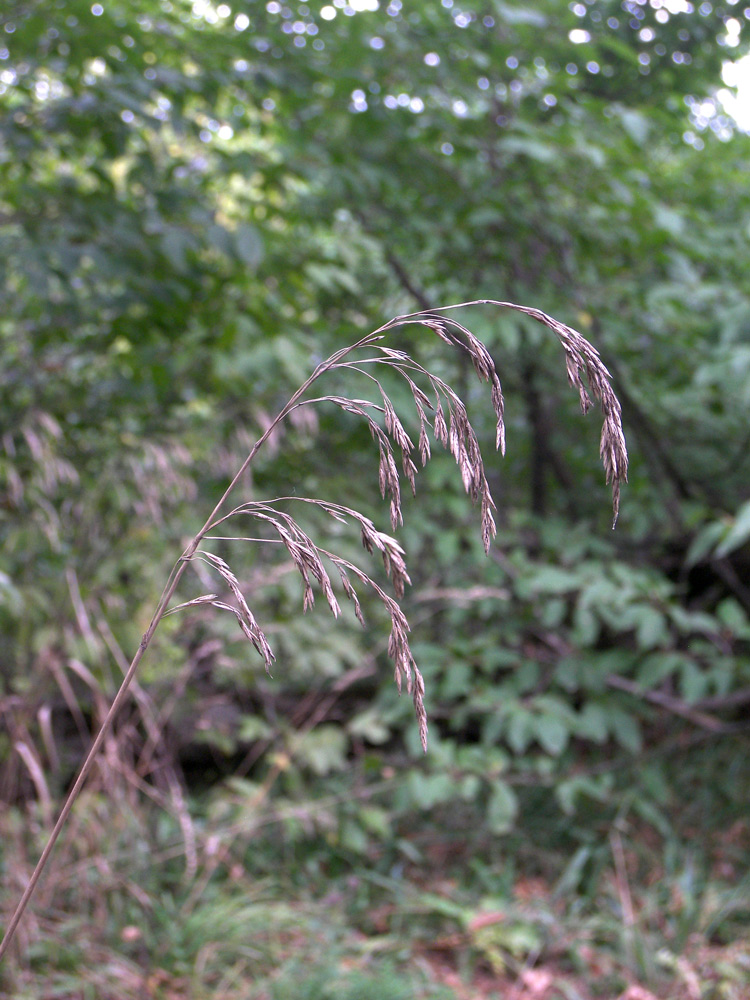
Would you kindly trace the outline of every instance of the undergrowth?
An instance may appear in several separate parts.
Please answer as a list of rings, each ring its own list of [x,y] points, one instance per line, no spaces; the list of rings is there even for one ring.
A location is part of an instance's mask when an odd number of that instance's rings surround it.
[[[274,793],[252,815],[239,788],[208,791],[189,804],[196,823],[198,870],[186,879],[184,844],[178,821],[157,807],[120,801],[100,789],[82,794],[31,919],[23,923],[23,959],[4,968],[1,997],[22,1000],[54,997],[181,998],[211,996],[232,1000],[432,998],[596,998],[741,1000],[750,969],[750,881],[745,872],[750,830],[718,790],[711,800],[711,813],[695,810],[689,797],[692,770],[718,765],[714,748],[696,747],[685,756],[684,805],[664,832],[638,818],[624,796],[565,825],[535,792],[520,792],[525,814],[532,818],[520,835],[494,838],[471,806],[432,809],[400,819],[388,810],[404,778],[397,773],[367,780],[360,762],[334,780],[312,782],[303,798]],[[30,839],[27,813],[13,809],[2,818],[2,860],[7,886],[22,882],[43,834],[41,824]],[[346,835],[358,811],[359,840]]]

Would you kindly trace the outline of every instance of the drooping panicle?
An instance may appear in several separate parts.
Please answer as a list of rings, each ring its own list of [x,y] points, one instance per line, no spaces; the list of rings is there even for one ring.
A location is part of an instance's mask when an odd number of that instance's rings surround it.
[[[416,493],[417,466],[412,455],[416,446],[383,383],[373,373],[375,366],[384,366],[403,379],[409,387],[419,423],[418,450],[423,467],[432,456],[430,436],[453,455],[466,493],[481,509],[481,538],[487,552],[496,533],[495,510],[479,442],[463,401],[446,381],[416,361],[409,353],[379,344],[385,332],[415,322],[435,333],[441,340],[468,353],[479,379],[488,383],[496,422],[496,449],[505,454],[504,397],[495,364],[485,345],[466,327],[447,313],[454,306],[397,318],[349,349],[342,349],[318,367],[309,385],[325,372],[343,368],[365,377],[375,387],[377,400],[343,395],[330,395],[298,402],[294,406],[328,402],[364,420],[378,446],[378,484],[382,496],[389,501],[392,530],[403,523],[400,476],[404,476]],[[403,549],[394,537],[378,530],[370,519],[351,507],[296,495],[274,501],[245,503],[214,523],[245,514],[267,525],[282,542],[303,583],[302,610],[313,608],[316,589],[321,590],[334,617],[341,612],[326,565],[333,565],[358,621],[364,625],[361,603],[353,581],[372,589],[391,617],[388,652],[393,660],[396,683],[412,694],[422,745],[426,750],[427,724],[424,702],[424,683],[409,646],[409,624],[399,604],[409,580]],[[622,426],[620,405],[610,383],[610,376],[597,351],[578,332],[540,311],[511,303],[482,301],[488,304],[513,309],[545,325],[557,335],[564,350],[568,378],[577,391],[585,414],[597,400],[604,416],[599,449],[607,480],[612,486],[615,521],[619,508],[620,485],[627,478],[627,452]],[[357,523],[365,550],[380,553],[395,594],[394,600],[359,566],[319,546],[292,515],[280,507],[281,502],[314,505],[339,522]],[[274,657],[266,636],[251,613],[238,580],[223,558],[199,549],[192,556],[208,563],[225,581],[234,598],[234,606],[218,600],[215,594],[205,594],[171,610],[208,604],[231,612],[270,670]],[[366,348],[373,354],[355,361],[349,356]],[[396,459],[395,449],[400,449],[400,464]]]

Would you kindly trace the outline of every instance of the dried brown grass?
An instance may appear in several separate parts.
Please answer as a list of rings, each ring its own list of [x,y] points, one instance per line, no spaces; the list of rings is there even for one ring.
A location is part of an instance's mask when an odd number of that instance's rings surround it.
[[[365,420],[378,447],[378,478],[381,495],[389,501],[392,531],[403,523],[401,492],[403,478],[416,493],[417,455],[423,467],[431,457],[430,436],[453,455],[468,497],[480,506],[481,536],[487,552],[496,533],[493,503],[478,439],[461,398],[449,384],[405,353],[381,344],[386,335],[404,326],[418,324],[436,334],[441,340],[467,353],[480,380],[489,384],[496,423],[496,449],[505,452],[504,399],[495,363],[485,345],[451,314],[456,309],[480,303],[510,309],[528,316],[552,330],[562,344],[570,383],[578,390],[584,414],[590,409],[594,397],[604,414],[600,450],[607,482],[612,485],[615,522],[619,508],[620,486],[627,476],[627,456],[619,403],[610,384],[610,376],[597,351],[581,334],[537,309],[495,300],[478,301],[400,316],[322,362],[263,431],[205,523],[174,566],[148,628],[109,709],[0,944],[0,958],[5,953],[57,839],[135,677],[139,663],[163,617],[197,605],[207,605],[232,614],[270,672],[275,657],[265,632],[254,616],[239,581],[229,564],[202,544],[216,538],[244,540],[242,535],[216,536],[215,531],[227,522],[251,518],[283,545],[303,582],[303,611],[313,606],[317,589],[336,618],[341,611],[327,566],[332,567],[359,621],[365,625],[357,585],[372,589],[392,621],[387,653],[394,662],[395,681],[412,695],[423,749],[428,748],[424,682],[409,645],[409,624],[399,602],[409,581],[404,551],[394,537],[377,529],[371,520],[353,508],[312,498],[288,497],[264,502],[246,501],[225,513],[225,505],[263,445],[271,438],[281,422],[305,407],[328,403]],[[364,569],[319,545],[283,507],[298,503],[313,505],[338,521],[356,524],[367,553],[379,552],[396,596],[391,596]],[[309,389],[324,375],[335,370],[363,375],[373,389],[374,399],[338,395],[308,396]],[[212,592],[170,607],[170,602],[187,567],[205,566],[222,582],[228,598]],[[409,387],[420,427],[415,445],[377,373],[385,369],[403,379]],[[28,771],[40,781],[31,753],[22,756]]]

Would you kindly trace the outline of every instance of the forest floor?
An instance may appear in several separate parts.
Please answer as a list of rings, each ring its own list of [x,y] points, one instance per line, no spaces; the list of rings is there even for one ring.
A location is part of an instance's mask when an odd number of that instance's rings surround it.
[[[0,998],[12,1000],[416,1000],[741,1000],[750,999],[750,821],[739,819],[717,831],[709,844],[665,839],[645,825],[624,825],[567,855],[555,844],[546,850],[519,837],[499,843],[477,828],[462,835],[450,818],[430,815],[419,830],[372,838],[356,851],[343,845],[338,831],[319,827],[300,811],[296,824],[256,826],[194,819],[187,825],[162,810],[93,792],[84,795],[0,975]],[[0,820],[3,913],[7,915],[44,839],[38,813],[21,808],[8,810]]]

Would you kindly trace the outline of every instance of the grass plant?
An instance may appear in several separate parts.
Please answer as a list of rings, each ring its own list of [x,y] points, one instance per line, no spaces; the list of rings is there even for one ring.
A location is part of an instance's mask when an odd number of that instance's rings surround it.
[[[612,484],[615,522],[619,508],[620,484],[627,476],[627,457],[620,406],[610,384],[609,374],[593,346],[575,330],[536,309],[496,300],[477,301],[399,316],[320,363],[259,437],[200,530],[193,537],[174,566],[151,619],[109,710],[105,713],[89,751],[18,904],[9,921],[0,948],[0,959],[6,953],[56,842],[106,740],[111,740],[111,727],[134,682],[141,661],[162,619],[191,607],[209,605],[234,616],[242,632],[260,654],[269,673],[275,658],[267,633],[255,617],[239,581],[228,562],[205,546],[213,540],[282,545],[303,581],[303,611],[314,605],[316,593],[322,594],[334,618],[341,612],[331,572],[364,626],[357,587],[371,588],[385,607],[391,623],[388,652],[393,662],[399,692],[403,684],[413,700],[422,748],[426,751],[428,731],[424,681],[409,644],[410,626],[399,602],[409,579],[403,549],[393,536],[378,529],[370,519],[351,507],[314,498],[291,496],[262,501],[246,500],[227,510],[229,498],[241,486],[256,456],[281,422],[300,408],[328,404],[364,420],[378,447],[378,477],[381,495],[389,500],[391,529],[395,531],[402,522],[401,489],[404,480],[416,491],[417,455],[424,466],[431,456],[430,435],[454,456],[467,495],[480,506],[482,542],[486,553],[496,532],[493,503],[479,442],[462,399],[448,383],[403,351],[382,344],[386,336],[408,325],[419,325],[468,355],[479,379],[489,384],[496,421],[496,448],[505,451],[504,400],[495,363],[486,347],[455,316],[455,309],[482,304],[513,310],[541,323],[556,335],[564,352],[568,378],[578,392],[584,414],[596,400],[604,413],[600,449],[607,481]],[[288,508],[301,504],[312,505],[339,522],[356,526],[366,551],[380,554],[395,596],[388,594],[366,570],[319,544],[305,531]],[[380,377],[385,370],[407,383],[420,427],[416,445]],[[186,571],[190,568],[207,567],[226,593],[206,593],[173,606],[171,602]],[[363,381],[373,391],[366,397],[333,394],[314,396],[310,392],[323,376],[338,371]],[[51,800],[38,762],[29,744],[20,742],[17,749],[36,786],[45,826],[51,812]],[[260,535],[224,534],[231,527],[249,521]],[[189,824],[184,825],[186,844],[191,840]]]
[[[468,830],[462,841],[456,830],[455,808],[433,810],[419,827],[395,825],[390,834],[373,833],[366,848],[367,864],[346,845],[332,843],[328,818],[332,803],[313,785],[293,813],[273,801],[255,824],[212,816],[208,801],[197,805],[199,871],[186,879],[180,822],[145,800],[132,812],[104,792],[86,789],[59,846],[59,860],[40,887],[38,906],[21,927],[23,959],[0,970],[1,1000],[116,998],[267,1000],[308,996],[316,1000],[406,996],[434,1000],[479,1000],[510,996],[520,1000],[565,1000],[570,997],[640,1000],[744,1000],[750,956],[746,927],[750,890],[746,879],[728,869],[739,832],[718,829],[725,817],[716,812],[712,837],[700,846],[673,833],[661,838],[645,824],[615,811],[608,814],[610,836],[589,845],[585,877],[569,869],[573,832],[547,813],[514,839],[497,841],[470,811],[460,818]],[[43,833],[41,823],[30,842],[21,810],[12,810],[0,820],[5,871],[20,876]],[[363,794],[357,779],[346,773],[336,782],[340,808]],[[397,773],[374,794],[386,804],[403,778]],[[304,811],[308,833],[300,840],[293,824]],[[620,863],[611,848],[611,835],[619,839]]]

